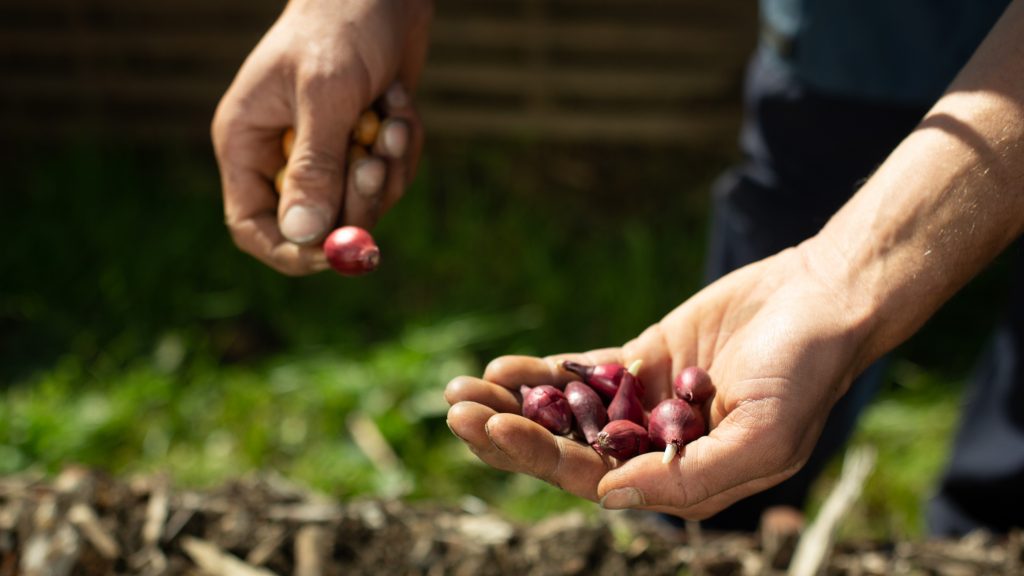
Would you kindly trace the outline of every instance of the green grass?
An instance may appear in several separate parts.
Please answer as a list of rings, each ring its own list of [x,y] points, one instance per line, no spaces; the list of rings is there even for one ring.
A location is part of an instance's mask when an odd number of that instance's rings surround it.
[[[251,470],[272,469],[337,496],[392,493],[397,482],[408,483],[410,497],[456,500],[476,487],[484,495],[503,494],[506,477],[479,464],[443,424],[447,406],[440,393],[444,383],[456,375],[480,372],[479,363],[465,352],[467,345],[491,339],[511,329],[526,330],[532,327],[529,314],[513,313],[490,317],[457,318],[438,325],[411,329],[397,340],[354,353],[280,354],[257,365],[226,367],[203,361],[185,361],[166,350],[183,344],[163,341],[152,355],[137,360],[109,379],[95,380],[70,358],[31,382],[5,390],[0,414],[0,472],[12,472],[32,465],[53,472],[72,461],[122,474],[167,470],[184,485],[209,485]],[[379,470],[353,441],[346,421],[356,412],[372,420],[403,461],[404,471]],[[507,493],[517,501],[546,491],[538,486],[520,486]]]
[[[501,316],[455,319],[439,325],[412,329],[396,341],[355,353],[282,354],[253,366],[221,366],[207,362],[176,362],[167,349],[181,344],[161,342],[153,354],[134,362],[109,380],[95,381],[70,358],[29,384],[7,389],[0,404],[0,473],[35,467],[52,472],[73,461],[119,473],[167,471],[182,485],[211,485],[248,471],[270,469],[338,497],[393,494],[399,486],[406,486],[410,497],[456,502],[465,495],[476,496],[515,518],[531,520],[571,508],[593,509],[542,482],[492,470],[478,462],[446,428],[441,386],[454,375],[479,373],[481,364],[466,352],[467,346],[496,337],[494,326],[531,331],[533,318],[520,312]],[[958,411],[958,389],[902,360],[892,372],[897,385],[884,393],[865,414],[852,444],[870,444],[880,451],[876,470],[846,528],[847,535],[879,537],[923,535],[922,506],[945,459]],[[353,441],[345,422],[355,412],[371,418],[403,461],[400,473],[378,470]],[[820,480],[811,509],[815,508],[834,482],[838,464]]]
[[[411,497],[454,499],[474,493],[518,517],[529,518],[582,504],[535,480],[510,478],[479,463],[446,429],[441,389],[452,375],[479,373],[489,357],[512,352],[539,354],[617,344],[632,336],[699,287],[707,182],[726,159],[661,150],[574,150],[511,144],[444,144],[425,163],[415,187],[375,232],[385,257],[380,271],[355,281],[328,274],[298,279],[282,277],[234,249],[223,226],[216,170],[207,154],[166,148],[133,150],[100,144],[62,149],[28,149],[7,167],[14,191],[0,217],[10,240],[0,302],[0,473],[33,467],[52,472],[74,461],[122,474],[166,469],[184,485],[207,485],[254,469],[273,469],[335,495],[383,494],[407,484]],[[371,418],[403,460],[404,474],[378,471],[352,441],[345,421],[355,412]],[[603,162],[582,162],[592,154],[607,156]]]
[[[928,371],[904,359],[898,359],[890,370],[890,386],[865,410],[849,446],[871,446],[876,450],[877,458],[873,472],[864,486],[864,492],[842,525],[843,533],[850,538],[898,539],[923,536],[928,532],[924,522],[925,508],[948,456],[959,415],[962,382],[946,379],[936,371]],[[817,483],[810,508],[812,515],[838,479],[841,455]]]

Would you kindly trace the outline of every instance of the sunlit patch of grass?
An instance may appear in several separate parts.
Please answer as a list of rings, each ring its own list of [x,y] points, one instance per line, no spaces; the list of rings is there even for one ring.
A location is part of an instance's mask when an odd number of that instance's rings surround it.
[[[889,373],[895,386],[883,392],[864,412],[850,445],[870,445],[876,447],[878,456],[874,471],[865,486],[862,496],[843,524],[845,535],[886,539],[926,536],[925,511],[928,499],[946,462],[959,417],[962,383],[950,380],[905,360],[896,360]],[[810,507],[812,514],[834,484],[840,463],[837,459],[816,486]]]
[[[63,362],[52,370],[2,392],[0,438],[4,473],[36,465],[52,472],[73,461],[119,473],[165,470],[184,484],[208,485],[256,469],[273,469],[335,495],[394,493],[394,471],[382,470],[353,441],[346,420],[356,411],[373,423],[398,455],[412,496],[452,498],[473,491],[477,467],[467,462],[468,452],[443,424],[447,407],[441,394],[445,383],[456,375],[478,373],[481,369],[465,347],[516,330],[530,329],[530,316],[517,313],[454,318],[436,325],[414,327],[397,339],[351,355],[328,353],[279,356],[257,366],[225,367],[202,361],[185,362],[170,368],[156,359],[141,361],[100,381],[92,378],[75,361]]]
[[[532,522],[551,515],[573,510],[578,510],[588,514],[597,515],[597,506],[589,501],[570,495],[562,490],[535,478],[521,475],[510,476],[502,493],[493,495],[490,499],[494,501],[500,511],[511,518],[526,522]]]

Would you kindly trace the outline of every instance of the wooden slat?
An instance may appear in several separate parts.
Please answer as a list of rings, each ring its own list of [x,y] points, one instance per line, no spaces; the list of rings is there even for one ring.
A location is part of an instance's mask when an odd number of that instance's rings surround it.
[[[456,47],[470,50],[475,47],[494,48],[523,48],[539,44],[549,49],[572,53],[601,52],[662,52],[680,55],[715,55],[719,57],[742,57],[750,51],[752,40],[744,41],[735,31],[701,27],[651,24],[632,26],[624,26],[608,22],[550,24],[541,30],[524,21],[499,21],[491,19],[438,19],[432,26],[433,43],[441,48]],[[49,54],[59,53],[80,47],[84,41],[91,51],[101,55],[126,54],[187,55],[217,58],[227,54],[234,57],[249,50],[262,33],[259,29],[246,30],[192,29],[111,28],[69,34],[67,27],[21,27],[13,29],[0,25],[0,50]]]
[[[682,143],[707,147],[730,147],[734,144],[737,125],[737,115],[728,111],[706,111],[700,114],[651,114],[565,111],[528,113],[516,110],[469,109],[430,104],[421,108],[428,137],[488,137],[572,141]],[[196,116],[190,113],[186,114],[110,116],[96,117],[78,115],[13,119],[4,129],[37,137],[76,138],[86,135],[104,135],[115,139],[157,142],[169,138],[183,138],[209,144],[209,116],[204,116],[205,122],[185,121]]]
[[[737,121],[735,112],[712,112],[703,114],[651,115],[624,112],[619,114],[569,111],[505,112],[446,107],[442,105],[428,105],[423,107],[422,113],[427,130],[445,134],[464,136],[488,136],[566,140],[596,140],[625,142],[640,141],[667,143],[674,142],[714,146],[731,145],[734,140]]]
[[[540,81],[551,102],[563,98],[599,106],[601,102],[632,102],[636,106],[644,106],[644,102],[722,101],[723,106],[732,107],[734,98],[726,98],[733,80],[724,78],[648,75],[622,71],[564,72],[550,71],[548,77],[537,79],[526,71],[456,68],[448,74],[442,70],[430,72],[424,80],[421,99],[424,104],[442,103],[456,92],[461,94],[461,100],[487,99],[482,96],[498,96],[507,99],[526,98],[535,92],[531,86]],[[193,106],[214,106],[228,86],[228,80],[221,78],[196,78],[185,75],[161,75],[150,78],[120,74],[103,77],[91,82],[78,82],[63,78],[8,75],[8,82],[0,101],[8,104],[38,100],[61,101],[138,103],[154,108],[183,108]]]
[[[135,101],[158,105],[185,106],[199,102],[216,102],[228,87],[228,80],[218,79],[198,79],[187,76],[174,76],[164,75],[149,79],[142,77],[121,74],[86,82],[50,77],[29,78],[16,76],[8,76],[9,83],[0,99],[10,101],[52,98],[89,101],[106,100]]]
[[[237,66],[259,38],[259,33],[231,31],[219,32],[212,30],[183,30],[157,31],[141,29],[90,32],[85,35],[71,35],[64,29],[21,29],[13,30],[0,28],[0,58],[6,59],[18,56],[30,57],[35,56],[45,57],[62,56],[81,58],[77,51],[86,45],[89,51],[88,57],[93,59],[116,58],[123,60],[129,58],[143,58],[209,61]]]
[[[573,95],[599,99],[625,97],[658,98],[706,97],[721,94],[730,87],[731,79],[720,74],[704,73],[689,71],[640,71],[616,69],[584,69],[549,67],[537,72],[520,67],[504,65],[470,65],[448,64],[442,62],[430,65],[424,72],[423,91],[428,94],[434,89],[489,94],[518,94],[528,91],[531,86],[542,85],[551,95]]]
[[[503,21],[481,18],[449,18],[438,18],[433,27],[432,37],[439,45],[480,46],[488,47],[503,46],[521,47],[540,42],[553,49],[580,51],[655,52],[692,53],[696,54],[748,53],[753,40],[742,43],[733,29],[685,25],[646,24],[626,26],[610,22],[568,22],[538,27],[527,21]]]
[[[680,21],[689,22],[710,21],[717,25],[724,21],[736,21],[740,19],[755,20],[757,12],[756,2],[745,0],[602,0],[598,2],[591,0],[549,0],[543,3],[543,12],[551,18],[576,19],[592,17],[596,14],[626,23],[640,21]],[[438,12],[443,15],[503,17],[522,17],[524,0],[444,0],[438,3]]]
[[[70,14],[96,18],[129,20],[140,17],[161,18],[172,20],[179,18],[215,17],[219,15],[233,17],[237,20],[243,20],[256,15],[263,17],[279,14],[286,3],[284,0],[218,0],[214,2],[206,0],[157,0],[139,1],[117,0],[5,0],[0,7],[0,17],[13,18],[24,15],[60,16]],[[198,20],[194,20],[194,24],[203,24]],[[158,20],[153,24],[161,24]]]
[[[732,141],[737,117],[738,79],[754,40],[755,6],[745,0],[506,0],[439,0],[432,35],[433,48],[417,101],[433,134],[708,143]],[[0,118],[13,132],[70,134],[77,130],[121,133],[145,140],[171,134],[207,138],[210,113],[243,60],[282,8],[285,0],[146,0],[7,0],[0,9],[0,70],[4,74]]]

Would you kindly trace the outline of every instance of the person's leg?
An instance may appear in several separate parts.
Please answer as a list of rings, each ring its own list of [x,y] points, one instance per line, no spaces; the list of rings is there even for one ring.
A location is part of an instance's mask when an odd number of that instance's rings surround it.
[[[817,232],[920,119],[925,109],[882,106],[826,96],[809,91],[783,67],[762,55],[755,58],[748,73],[744,124],[741,140],[746,162],[724,174],[716,183],[713,192],[713,212],[707,264],[708,283],[732,270],[795,245]],[[838,449],[847,441],[861,411],[877,390],[883,370],[880,362],[865,372],[834,407],[817,446],[804,468],[790,479],[773,488],[739,502],[703,523],[707,529],[756,531],[764,509],[781,505],[802,508],[811,484]]]
[[[1016,260],[1009,313],[996,330],[977,367],[964,406],[950,459],[940,482],[938,492],[929,503],[927,518],[930,532],[937,536],[960,536],[978,528],[1004,533],[1015,527],[1024,527],[1024,378],[1024,240],[1014,247]]]

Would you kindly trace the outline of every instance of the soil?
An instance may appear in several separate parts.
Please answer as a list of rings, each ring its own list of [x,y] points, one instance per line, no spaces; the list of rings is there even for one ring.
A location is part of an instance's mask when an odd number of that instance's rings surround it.
[[[513,522],[490,511],[479,501],[468,500],[461,507],[379,500],[333,501],[273,475],[246,477],[207,491],[176,490],[161,476],[119,479],[81,468],[69,468],[55,478],[21,475],[0,478],[0,576],[84,574],[219,574],[245,576],[261,574],[336,575],[569,575],[782,574],[791,558],[796,537],[760,537],[749,534],[708,534],[692,526],[679,532],[646,513],[606,513],[592,517],[578,512],[554,516],[532,525]],[[1024,574],[1020,532],[1005,538],[979,533],[957,541],[879,542],[840,542],[833,548],[822,574]]]

